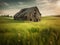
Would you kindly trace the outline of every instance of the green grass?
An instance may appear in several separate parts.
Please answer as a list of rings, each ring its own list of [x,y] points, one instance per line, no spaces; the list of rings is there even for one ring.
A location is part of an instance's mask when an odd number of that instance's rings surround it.
[[[13,18],[4,17],[0,17],[0,45],[60,45],[59,41],[60,43],[60,17],[42,17],[41,20],[42,21],[36,22],[25,21],[19,20],[21,21],[15,20],[13,20]]]

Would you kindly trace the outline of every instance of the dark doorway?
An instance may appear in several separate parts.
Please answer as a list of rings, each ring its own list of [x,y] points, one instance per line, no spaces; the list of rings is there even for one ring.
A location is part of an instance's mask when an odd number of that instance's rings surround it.
[[[38,22],[38,19],[35,19],[34,22]]]
[[[38,22],[38,19],[36,19],[36,22]]]
[[[32,21],[32,19],[29,20]]]

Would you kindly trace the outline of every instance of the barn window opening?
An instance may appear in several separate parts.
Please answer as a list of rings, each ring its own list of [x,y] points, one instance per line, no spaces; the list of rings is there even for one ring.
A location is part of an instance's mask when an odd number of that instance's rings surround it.
[[[36,15],[33,16],[36,17]]]
[[[26,19],[27,19],[27,16],[23,17]]]
[[[33,16],[36,17],[36,11]]]
[[[36,11],[36,10],[37,9],[33,10]]]
[[[33,13],[36,14],[36,13],[37,12]]]
[[[34,13],[36,13],[36,10],[34,10]]]
[[[32,19],[29,20],[32,21]]]

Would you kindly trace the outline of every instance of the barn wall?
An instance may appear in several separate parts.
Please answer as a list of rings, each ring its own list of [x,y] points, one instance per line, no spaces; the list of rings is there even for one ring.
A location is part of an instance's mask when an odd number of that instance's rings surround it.
[[[33,7],[32,8],[28,8],[24,9],[26,10],[22,9],[23,12],[18,12],[14,17],[15,19],[19,20],[19,19],[31,21],[38,21],[42,18],[41,17],[40,13],[37,7]],[[24,10],[25,11],[23,11],[23,10]],[[36,14],[35,15],[35,13],[36,13]]]

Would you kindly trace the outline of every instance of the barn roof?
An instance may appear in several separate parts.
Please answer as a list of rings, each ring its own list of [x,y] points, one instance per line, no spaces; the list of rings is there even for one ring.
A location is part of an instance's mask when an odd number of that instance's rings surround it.
[[[27,14],[33,13],[35,9],[36,10],[40,13],[39,10],[36,6],[34,7],[26,8],[22,9],[17,13],[15,14],[15,18],[17,16],[18,17],[23,16]],[[40,14],[40,15],[41,15],[42,14]]]

